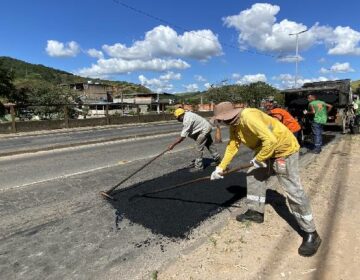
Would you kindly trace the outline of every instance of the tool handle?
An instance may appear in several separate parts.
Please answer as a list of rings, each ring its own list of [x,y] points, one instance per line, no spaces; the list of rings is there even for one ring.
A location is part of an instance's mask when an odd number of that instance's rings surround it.
[[[227,175],[238,171],[244,169],[252,167],[254,165],[251,163],[246,163],[248,164],[241,165],[232,169],[228,170],[223,172],[222,175],[226,176]]]
[[[140,197],[146,195],[152,194],[156,194],[162,192],[167,191],[181,187],[191,184],[204,181],[207,181],[211,179],[211,176],[206,176],[202,177],[192,180],[177,184],[171,187],[168,187],[160,189],[156,191],[140,195],[133,196],[131,199],[135,197]],[[249,163],[247,164],[238,166],[238,167],[231,169],[223,173],[224,176],[228,175],[237,171],[248,168],[254,165],[251,164]]]
[[[218,143],[222,143],[222,136],[221,129],[219,125],[216,126],[215,137],[215,142]]]
[[[210,180],[211,178],[211,176],[204,176],[206,177],[201,177],[196,179],[181,183],[174,186],[173,187],[173,188],[177,188],[180,187],[194,183],[200,182],[203,181]],[[225,176],[240,170],[248,168],[253,166],[253,164],[249,163],[247,164],[241,165],[237,167],[224,172],[221,174]]]
[[[113,187],[107,191],[105,192],[108,194],[115,190],[117,188],[122,184],[147,166],[160,157],[168,151],[168,149],[166,149],[166,150],[162,152],[153,158],[145,164],[136,170],[132,173],[117,184]]]

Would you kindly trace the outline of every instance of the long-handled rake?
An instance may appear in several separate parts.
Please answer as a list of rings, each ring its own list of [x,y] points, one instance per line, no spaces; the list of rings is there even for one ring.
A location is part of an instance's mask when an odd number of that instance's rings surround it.
[[[166,153],[170,149],[167,149],[154,157],[149,161],[138,169],[136,170],[132,173],[117,184],[110,189],[106,191],[101,191],[100,194],[103,198],[112,199],[110,200],[115,200],[115,199],[111,194],[114,190],[118,188],[118,187],[129,179],[140,171],[144,169],[145,167],[149,165],[154,161]]]
[[[174,185],[170,187],[163,188],[150,193],[141,194],[135,195],[128,200],[132,201],[136,198],[139,198],[144,196],[145,195],[154,194],[170,190],[178,188],[191,184],[206,181],[211,179],[211,176],[206,176],[202,177],[184,182]],[[221,174],[225,176],[238,171],[252,167],[254,165],[251,163],[247,163],[245,164],[244,164],[224,172]]]

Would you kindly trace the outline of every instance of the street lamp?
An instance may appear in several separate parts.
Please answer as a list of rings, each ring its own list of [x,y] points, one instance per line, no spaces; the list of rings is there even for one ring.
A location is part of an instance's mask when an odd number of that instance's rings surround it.
[[[298,59],[299,61],[298,52],[298,41],[299,41],[298,39],[299,35],[308,31],[307,29],[304,30],[296,33],[292,33],[288,35],[290,36],[294,36],[295,34],[296,38],[296,62],[295,79],[295,84],[294,86],[296,89],[297,85],[298,68]]]

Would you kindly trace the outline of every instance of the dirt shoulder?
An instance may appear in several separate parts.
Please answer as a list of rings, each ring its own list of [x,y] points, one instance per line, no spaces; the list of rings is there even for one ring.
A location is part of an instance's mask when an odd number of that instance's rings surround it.
[[[321,155],[317,156],[307,167],[302,169],[301,176],[304,187],[311,200],[315,221],[323,242],[316,256],[309,258],[300,257],[296,252],[302,240],[294,229],[296,225],[284,202],[283,190],[278,186],[273,186],[275,190],[268,191],[264,224],[238,223],[233,216],[228,222],[227,226],[220,231],[210,236],[207,241],[195,250],[179,257],[179,259],[159,273],[157,279],[194,279],[287,279],[355,279],[358,272],[358,266],[360,262],[360,233],[359,229],[360,197],[359,185],[360,177],[360,136],[348,136],[328,145]]]

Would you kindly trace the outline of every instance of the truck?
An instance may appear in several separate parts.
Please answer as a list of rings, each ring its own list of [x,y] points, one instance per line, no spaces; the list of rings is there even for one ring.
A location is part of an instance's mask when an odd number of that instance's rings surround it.
[[[359,129],[358,125],[355,122],[355,113],[353,107],[353,94],[351,88],[351,83],[350,79],[338,80],[306,83],[300,88],[287,89],[282,91],[284,95],[285,106],[288,110],[301,124],[305,135],[311,134],[310,123],[310,119],[304,116],[303,111],[308,108],[308,103],[307,96],[310,94],[314,94],[321,100],[333,106],[328,115],[328,119],[327,126],[331,126],[340,127],[342,133],[358,133]]]

